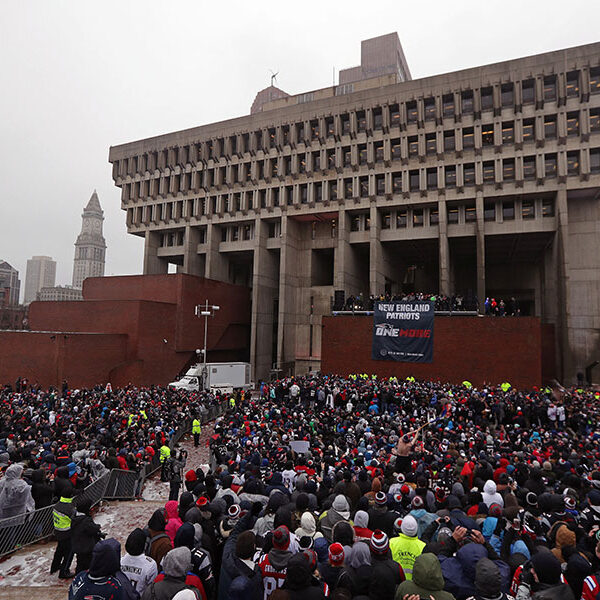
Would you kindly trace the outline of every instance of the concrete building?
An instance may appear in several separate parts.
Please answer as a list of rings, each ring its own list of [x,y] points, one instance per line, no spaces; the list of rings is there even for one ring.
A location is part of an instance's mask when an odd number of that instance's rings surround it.
[[[82,228],[75,244],[75,250],[72,286],[81,290],[84,280],[88,277],[100,277],[104,276],[106,245],[103,235],[103,225],[104,217],[95,189],[82,214]]]
[[[19,304],[20,288],[19,272],[6,261],[0,260],[0,307],[15,306]]]
[[[44,287],[51,287],[55,285],[56,269],[56,263],[51,257],[45,256],[33,256],[27,263],[24,298],[24,304],[27,305],[36,300],[38,292]]]
[[[82,289],[69,286],[56,286],[52,287],[46,287],[41,289],[38,293],[36,299],[39,301],[78,301],[83,300]]]
[[[256,378],[268,376],[273,366],[286,373],[320,368],[322,316],[330,313],[334,291],[364,295],[416,291],[477,296],[482,311],[485,297],[517,298],[523,313],[555,326],[557,370],[567,383],[600,355],[600,253],[600,42],[412,81],[407,67],[368,78],[370,67],[344,74],[345,84],[269,101],[255,114],[111,147],[109,156],[115,183],[121,190],[128,232],[145,238],[143,273],[166,273],[170,262],[181,272],[252,287],[251,357]],[[376,65],[403,64],[402,53]]]

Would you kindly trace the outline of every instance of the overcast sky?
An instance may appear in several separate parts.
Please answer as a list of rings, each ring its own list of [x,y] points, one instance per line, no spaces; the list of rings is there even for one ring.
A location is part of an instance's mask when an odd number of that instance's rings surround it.
[[[119,190],[112,184],[108,146],[247,114],[257,91],[269,85],[270,69],[279,71],[278,86],[291,94],[332,85],[332,70],[360,64],[360,40],[394,31],[398,31],[413,79],[600,40],[600,2],[565,0],[487,2],[483,1],[314,1],[293,2],[287,1],[115,0],[22,0],[1,3],[0,33],[0,256],[20,271],[23,291],[27,258],[41,253],[57,260],[57,284],[71,284],[73,244],[80,229],[82,208],[96,188],[105,213],[105,236],[108,244],[106,275],[139,273],[142,266],[142,239],[126,234],[124,213],[120,209]]]

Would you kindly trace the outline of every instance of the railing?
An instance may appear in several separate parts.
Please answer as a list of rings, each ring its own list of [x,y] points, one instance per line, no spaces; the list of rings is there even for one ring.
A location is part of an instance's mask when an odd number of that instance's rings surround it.
[[[118,469],[113,469],[95,480],[73,499],[75,507],[85,499],[89,499],[93,507],[103,500],[126,500],[140,497],[146,479],[162,466],[157,452],[151,462],[146,463],[139,471],[130,471]],[[0,520],[0,557],[8,554],[26,546],[48,538],[54,534],[53,515],[54,504],[40,509]],[[202,424],[206,424],[224,413],[227,409],[227,400],[223,400],[220,404],[211,406],[202,411],[200,418]],[[171,446],[179,442],[191,429],[191,420],[188,419],[178,428],[170,441]]]

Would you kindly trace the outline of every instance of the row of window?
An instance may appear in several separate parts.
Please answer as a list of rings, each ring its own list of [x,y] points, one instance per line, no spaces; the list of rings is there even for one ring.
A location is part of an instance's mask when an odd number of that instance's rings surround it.
[[[585,90],[581,71],[575,70],[567,73],[527,79],[516,83],[508,82],[475,90],[469,89],[436,97],[422,98],[400,103],[294,123],[241,134],[221,137],[190,145],[165,149],[117,161],[113,165],[113,177],[131,175],[201,161],[216,160],[277,148],[342,136],[408,125],[415,123],[422,126],[425,121],[434,121],[441,123],[444,118],[473,114],[477,117],[489,110],[494,110],[497,116],[503,107],[518,107],[534,103],[539,109],[547,102],[563,101],[567,98],[586,97],[588,93],[600,95],[600,66],[585,70],[586,75]]]

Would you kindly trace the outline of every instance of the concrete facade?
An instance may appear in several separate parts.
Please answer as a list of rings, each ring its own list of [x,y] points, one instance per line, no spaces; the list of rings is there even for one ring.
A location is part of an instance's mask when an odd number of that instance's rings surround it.
[[[55,285],[56,269],[56,263],[51,257],[45,256],[33,256],[27,263],[24,298],[24,304],[27,305],[36,300],[38,292],[45,287],[51,287]]]
[[[82,290],[71,286],[56,286],[50,287],[43,288],[38,292],[36,300],[39,301],[78,301],[83,300]]]
[[[556,326],[556,369],[565,382],[575,381],[576,374],[600,356],[600,156],[600,43],[404,82],[396,72],[277,100],[263,105],[260,113],[111,147],[109,156],[130,234],[145,237],[144,273],[166,273],[170,262],[182,272],[252,287],[252,332],[250,353],[257,380],[272,371],[300,373],[320,368],[322,316],[329,314],[335,290],[364,295],[416,291],[477,296],[481,308],[486,297],[517,298],[524,314]]]

